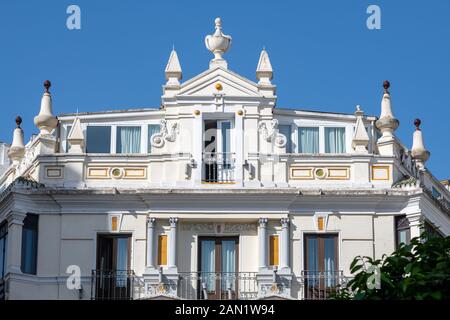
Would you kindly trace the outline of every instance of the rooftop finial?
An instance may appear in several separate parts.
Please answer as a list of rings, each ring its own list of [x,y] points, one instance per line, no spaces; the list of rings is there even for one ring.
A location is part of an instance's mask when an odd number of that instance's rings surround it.
[[[384,92],[381,104],[381,112],[379,120],[376,121],[376,125],[378,129],[382,132],[382,137],[378,140],[378,144],[388,142],[394,141],[393,133],[397,129],[399,125],[399,121],[394,117],[392,109],[391,97],[388,90],[390,87],[390,83],[387,79],[383,82]],[[385,151],[379,148],[381,155]],[[386,151],[390,153],[390,148]]]
[[[416,130],[420,130],[421,120],[417,118],[414,120],[414,125],[416,126]]]
[[[389,93],[388,89],[390,88],[390,82],[387,80],[386,80],[383,82],[383,86],[385,90],[385,93]]]
[[[47,90],[44,92],[49,93],[49,89],[51,86],[51,82],[49,80],[45,80],[43,86],[44,84],[44,88]]]
[[[428,160],[430,156],[430,152],[425,148],[423,140],[423,134],[419,127],[421,123],[421,119],[415,119],[414,122],[415,127],[416,125],[416,129],[413,134],[413,145],[411,149],[411,154],[416,163],[416,165],[420,168],[418,169],[423,169],[426,161]]]
[[[261,52],[257,67],[256,73],[256,77],[259,81],[258,84],[262,84],[271,85],[271,80],[273,77],[273,69],[267,52],[264,48]]]
[[[169,59],[169,60],[166,66],[165,73],[167,82],[166,85],[173,85],[177,86],[180,85],[179,80],[183,79],[182,78],[182,71],[178,56],[175,50],[176,49],[172,49]]]
[[[361,109],[360,105],[358,105],[357,104],[355,113],[356,119],[356,124],[354,133],[352,141],[352,147],[355,153],[363,153],[367,154],[368,152],[369,137],[366,129],[364,124],[363,117],[364,113]]]
[[[15,123],[16,121],[17,128],[20,128],[22,122],[22,118],[19,116],[18,115],[15,119]]]
[[[220,17],[217,17],[215,20],[215,27],[216,29],[220,29],[221,31],[222,27],[222,21]]]
[[[52,99],[49,90],[51,86],[51,82],[49,80],[45,80],[43,84],[46,90],[43,95],[41,101],[41,106],[39,114],[34,118],[34,122],[36,126],[40,129],[40,135],[48,135],[57,127],[58,121],[56,117],[52,113]]]
[[[12,161],[14,165],[18,165],[23,158],[25,153],[24,136],[23,131],[20,126],[22,122],[22,118],[18,115],[15,120],[17,125],[13,132],[13,138],[11,146],[8,152],[8,156]]]
[[[222,32],[222,21],[219,17],[215,19],[215,31],[213,35],[209,35],[205,37],[205,44],[208,50],[212,52],[214,56],[210,63],[210,68],[217,66],[221,66],[227,68],[227,62],[223,59],[222,55],[230,48],[232,39],[231,36],[225,35]]]

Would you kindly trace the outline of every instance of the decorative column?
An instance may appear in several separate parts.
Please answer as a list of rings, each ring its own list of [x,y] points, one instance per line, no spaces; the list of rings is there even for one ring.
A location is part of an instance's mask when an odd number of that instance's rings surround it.
[[[280,261],[280,270],[289,268],[289,225],[290,221],[289,218],[281,218],[281,224],[282,228],[281,235],[281,240]]]
[[[156,219],[152,217],[148,217],[147,220],[147,258],[146,267],[150,269],[154,269],[155,267],[155,249],[154,251],[155,246],[154,237],[154,233],[155,223]]]
[[[22,239],[22,232],[23,222],[26,216],[25,213],[16,211],[11,213],[7,218],[8,224],[8,230],[7,253],[7,259],[6,273],[22,273],[21,268]]]
[[[260,218],[258,222],[258,231],[259,253],[259,270],[267,269],[267,235],[266,237],[267,231],[267,225],[268,219],[266,218]]]
[[[168,239],[168,267],[171,268],[176,268],[177,244],[177,228],[178,218],[171,217],[169,220],[170,225],[170,229]]]

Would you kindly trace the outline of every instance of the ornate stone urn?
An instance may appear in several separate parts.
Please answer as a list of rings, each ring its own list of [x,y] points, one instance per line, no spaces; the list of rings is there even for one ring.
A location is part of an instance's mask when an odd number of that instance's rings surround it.
[[[231,36],[222,34],[222,23],[221,18],[215,18],[215,26],[216,32],[212,35],[207,35],[205,38],[205,44],[208,50],[214,54],[214,59],[211,60],[210,66],[217,64],[224,64],[226,68],[226,63],[222,56],[226,51],[230,48],[232,40]]]

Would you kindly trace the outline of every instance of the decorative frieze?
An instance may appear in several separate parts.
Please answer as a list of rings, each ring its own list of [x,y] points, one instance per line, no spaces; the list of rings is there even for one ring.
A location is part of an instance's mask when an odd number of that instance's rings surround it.
[[[290,179],[295,180],[350,180],[350,166],[328,167],[309,167],[304,166],[292,165],[290,168]]]
[[[139,180],[147,178],[147,167],[123,167],[101,166],[88,166],[86,170],[86,179],[113,179],[118,180],[122,179],[127,180]]]
[[[236,233],[246,231],[256,231],[258,226],[254,223],[183,223],[181,226],[181,230],[186,231],[202,232],[219,234],[224,233]]]

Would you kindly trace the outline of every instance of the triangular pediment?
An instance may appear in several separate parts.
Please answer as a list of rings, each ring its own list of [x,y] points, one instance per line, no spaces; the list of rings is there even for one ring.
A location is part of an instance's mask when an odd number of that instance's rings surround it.
[[[179,96],[210,96],[214,94],[222,94],[228,96],[261,97],[256,83],[241,76],[227,69],[220,67],[210,69],[183,83],[180,87]]]

